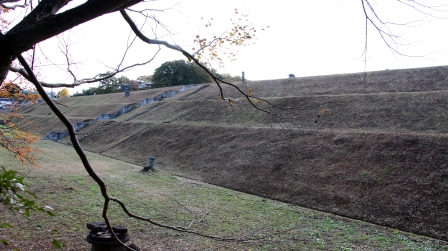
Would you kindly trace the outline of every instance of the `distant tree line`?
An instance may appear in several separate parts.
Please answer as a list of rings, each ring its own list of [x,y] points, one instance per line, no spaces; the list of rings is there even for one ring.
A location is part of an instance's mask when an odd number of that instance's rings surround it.
[[[146,82],[147,83],[152,83],[152,81],[153,75],[145,75],[138,77],[137,80]]]
[[[125,89],[133,91],[139,90],[140,82],[144,82],[151,85],[151,88],[157,88],[183,85],[208,83],[212,82],[211,77],[202,69],[195,64],[184,60],[167,61],[156,69],[152,75],[144,75],[137,78],[138,81],[134,80],[131,80],[125,76],[118,77],[112,77],[99,81],[99,86],[85,90],[81,93],[77,92],[73,96],[95,95],[102,94],[121,92]],[[225,81],[232,82],[242,82],[241,76],[232,76],[227,73],[222,74],[217,74],[217,77]]]
[[[102,80],[99,81],[99,86],[90,88],[87,90],[83,90],[82,93],[77,92],[72,96],[83,96],[87,95],[104,94],[122,92],[124,86],[130,86],[130,90],[135,90],[135,86],[133,85],[137,85],[136,89],[138,90],[138,82],[135,83],[125,76],[120,76],[122,77],[112,77]],[[104,74],[105,75],[108,73]]]
[[[240,76],[231,76],[230,74],[226,73],[222,74],[217,74],[217,77],[225,81],[230,82],[242,82],[242,77]]]

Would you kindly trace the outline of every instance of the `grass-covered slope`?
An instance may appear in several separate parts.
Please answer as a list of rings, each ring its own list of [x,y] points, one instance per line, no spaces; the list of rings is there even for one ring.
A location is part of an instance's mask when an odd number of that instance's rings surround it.
[[[253,108],[246,102],[238,102],[231,106],[217,98],[218,88],[211,86],[183,100],[179,97],[195,91],[195,87],[163,101],[136,108],[128,113],[116,118],[113,124],[101,129],[101,121],[93,122],[87,127],[79,131],[79,135],[90,134],[80,143],[88,150],[137,164],[143,164],[148,156],[156,156],[156,167],[180,175],[234,189],[296,204],[447,240],[448,194],[448,67],[427,68],[274,80],[256,81],[238,85],[245,91],[251,88],[253,95],[267,100],[280,108],[260,103],[261,108],[270,109],[280,116],[275,118]],[[153,97],[171,88],[134,92],[126,99],[122,93],[78,98],[58,99],[66,113],[74,122],[96,118],[95,113],[107,113],[121,106],[138,103],[143,99]],[[60,128],[55,119],[42,105],[24,108],[22,112],[43,132],[48,132],[51,127]],[[229,97],[240,98],[240,94],[229,86],[222,91]]]
[[[345,218],[230,190],[201,182],[172,176],[160,171],[148,173],[140,173],[141,167],[88,152],[87,156],[95,170],[108,185],[109,193],[124,202],[130,211],[167,225],[189,227],[193,231],[221,237],[242,237],[249,236],[253,240],[245,241],[217,241],[186,233],[182,233],[159,227],[133,219],[124,214],[117,204],[111,202],[108,213],[109,219],[113,225],[121,225],[127,227],[131,238],[130,243],[134,243],[142,250],[198,251],[209,250],[322,250],[328,251],[353,250],[409,250],[416,251],[427,250],[448,251],[448,242],[438,240]],[[0,158],[2,164],[23,174],[30,190],[39,196],[38,202],[52,207],[56,216],[52,217],[38,212],[32,212],[30,220],[6,210],[2,210],[1,219],[11,224],[14,228],[3,228],[0,232],[0,238],[11,242],[8,246],[1,244],[1,251],[26,250],[61,250],[51,246],[53,238],[65,244],[64,251],[91,250],[91,245],[85,239],[89,231],[86,227],[86,223],[100,221],[103,208],[99,188],[84,170],[75,151],[70,147],[50,141],[40,141],[35,145],[39,150],[39,168],[29,169],[9,157],[7,151],[0,151]]]

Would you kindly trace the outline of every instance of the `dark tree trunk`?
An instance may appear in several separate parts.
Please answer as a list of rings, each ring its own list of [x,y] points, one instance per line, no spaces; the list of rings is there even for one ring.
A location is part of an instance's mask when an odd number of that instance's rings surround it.
[[[4,81],[6,77],[8,72],[8,68],[11,62],[7,56],[3,56],[0,52],[0,84]]]

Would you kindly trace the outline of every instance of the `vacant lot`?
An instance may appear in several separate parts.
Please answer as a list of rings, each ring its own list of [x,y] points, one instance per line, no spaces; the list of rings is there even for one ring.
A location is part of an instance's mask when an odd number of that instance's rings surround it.
[[[141,167],[90,153],[88,156],[95,169],[108,184],[111,194],[125,201],[133,211],[163,223],[178,226],[190,226],[195,231],[221,237],[239,237],[251,234],[250,239],[244,242],[222,242],[164,229],[130,219],[122,214],[116,205],[112,206],[110,216],[114,225],[122,224],[128,227],[131,235],[131,240],[144,250],[448,250],[448,243],[413,234],[315,211],[275,201],[241,193],[199,182],[173,176],[164,173],[159,170],[152,173],[140,173]],[[10,240],[11,246],[1,246],[0,250],[57,250],[49,244],[54,238],[66,244],[65,250],[88,250],[90,245],[84,240],[87,234],[86,223],[93,221],[100,221],[102,202],[98,187],[87,175],[73,149],[54,142],[42,141],[37,144],[40,167],[32,169],[19,166],[5,151],[0,151],[1,165],[18,170],[25,176],[31,190],[39,196],[40,203],[52,206],[55,210],[56,216],[52,217],[36,213],[29,220],[2,210],[1,220],[11,222],[14,228],[0,230],[0,238]]]

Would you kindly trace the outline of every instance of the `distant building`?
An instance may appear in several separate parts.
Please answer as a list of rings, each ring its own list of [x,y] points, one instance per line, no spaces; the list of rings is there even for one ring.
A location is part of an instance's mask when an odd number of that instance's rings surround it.
[[[139,85],[139,89],[150,89],[152,86],[152,82],[148,83],[147,82],[138,80]]]
[[[139,89],[141,90],[144,89],[150,89],[152,86],[152,82],[148,83],[143,81],[138,81],[132,80],[126,85],[124,85],[120,86],[122,91],[126,91],[130,90],[135,91]]]

